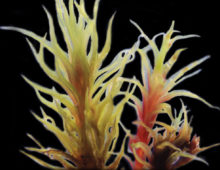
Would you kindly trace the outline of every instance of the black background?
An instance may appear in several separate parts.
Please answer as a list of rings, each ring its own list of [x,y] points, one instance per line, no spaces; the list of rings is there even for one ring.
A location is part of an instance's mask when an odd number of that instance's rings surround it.
[[[167,31],[170,25],[172,20],[176,21],[175,28],[185,34],[198,34],[202,38],[187,39],[177,43],[173,48],[184,47],[188,47],[187,51],[183,53],[172,71],[174,72],[185,65],[210,53],[211,58],[200,66],[203,70],[200,74],[184,82],[175,89],[182,88],[192,91],[201,96],[214,105],[220,106],[219,61],[219,43],[220,37],[219,32],[220,28],[219,23],[219,11],[217,2],[210,1],[200,2],[175,1],[169,0],[165,1],[131,0],[101,0],[98,21],[98,29],[100,36],[100,46],[104,41],[107,21],[114,12],[117,12],[113,27],[113,35],[112,50],[109,56],[109,61],[104,61],[107,63],[122,49],[130,47],[135,42],[138,35],[138,31],[129,21],[130,18],[138,23],[149,37],[161,32]],[[45,130],[38,121],[36,121],[30,113],[30,109],[38,113],[40,104],[32,88],[24,82],[20,75],[23,74],[35,81],[43,85],[50,87],[54,85],[38,66],[27,44],[23,35],[15,32],[0,30],[0,52],[2,96],[3,101],[1,104],[1,140],[5,143],[1,146],[7,151],[4,154],[6,169],[41,169],[41,167],[18,151],[26,146],[31,146],[35,144],[26,136],[26,133],[31,133],[45,145],[58,148],[61,148],[59,143],[54,136]],[[11,0],[9,1],[1,1],[0,8],[0,25],[8,25],[22,27],[42,35],[48,31],[47,19],[41,5],[45,5],[55,18],[55,9],[53,0]],[[194,117],[192,123],[195,133],[201,136],[201,146],[205,146],[215,143],[220,142],[219,124],[220,116],[220,111],[209,108],[201,102],[186,98],[183,98],[184,103],[189,107],[191,111],[189,115]],[[209,167],[199,162],[195,161],[180,169],[220,169],[220,147],[199,154],[209,162]],[[124,76],[131,77],[135,74],[139,79],[140,73],[139,58],[127,66]],[[135,118],[132,108],[126,107],[122,117],[122,120],[127,127],[132,127],[128,121]],[[178,111],[180,107],[180,103],[178,99],[171,100]],[[86,0],[89,12],[91,13],[93,0]],[[49,57],[48,62],[53,62]]]

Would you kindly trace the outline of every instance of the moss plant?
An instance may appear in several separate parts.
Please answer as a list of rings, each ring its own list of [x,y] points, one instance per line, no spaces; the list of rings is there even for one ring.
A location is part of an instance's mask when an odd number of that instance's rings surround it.
[[[199,70],[185,76],[186,73],[206,60],[210,56],[206,56],[198,60],[193,62],[181,69],[169,77],[167,75],[177,60],[184,48],[179,49],[166,61],[167,54],[175,41],[193,37],[197,37],[197,35],[180,35],[172,36],[179,31],[174,30],[174,21],[167,33],[162,33],[155,35],[152,39],[147,36],[137,24],[133,21],[130,22],[140,31],[140,35],[132,47],[120,51],[109,65],[103,67],[103,62],[109,53],[111,45],[112,26],[114,15],[109,19],[106,35],[106,39],[103,47],[99,52],[99,39],[97,31],[97,19],[99,0],[95,0],[92,17],[88,15],[85,7],[84,0],[69,0],[67,5],[61,0],[55,0],[58,24],[62,32],[67,50],[66,51],[59,45],[55,31],[53,19],[50,13],[44,8],[49,24],[49,35],[40,36],[30,31],[21,28],[4,26],[0,29],[16,31],[24,34],[38,64],[49,78],[58,84],[64,89],[65,93],[60,93],[54,88],[48,88],[40,85],[23,76],[24,80],[33,87],[37,96],[41,103],[55,111],[62,118],[63,124],[63,129],[56,126],[56,121],[41,108],[41,115],[36,113],[32,113],[37,120],[42,123],[46,129],[54,134],[63,146],[65,150],[60,150],[44,146],[30,134],[27,135],[36,143],[37,147],[25,147],[26,151],[21,152],[42,166],[51,169],[117,169],[122,158],[123,157],[127,159],[133,169],[172,170],[184,165],[194,160],[196,160],[206,163],[204,159],[198,157],[197,153],[218,145],[217,144],[206,147],[199,147],[200,141],[199,137],[195,135],[191,138],[192,134],[192,128],[188,119],[186,106],[182,103],[182,108],[178,114],[171,111],[173,107],[167,103],[170,99],[180,96],[185,96],[199,100],[212,108],[220,109],[217,107],[213,106],[201,97],[187,90],[173,90],[174,87],[186,79],[199,73]],[[137,133],[133,136],[129,130],[124,127],[120,120],[125,103],[136,109],[138,119],[133,123],[137,125]],[[126,65],[134,60],[138,53],[141,59],[141,68],[142,82],[134,78],[128,78],[122,77]],[[61,166],[56,166],[45,161],[35,156],[32,152],[36,152],[48,156],[51,160],[55,160],[59,162]],[[53,54],[55,69],[51,69],[45,61],[45,49]],[[116,144],[119,137],[119,124],[126,133],[119,151],[115,152]],[[157,116],[162,113],[168,114],[172,124],[167,124],[164,122],[157,121]],[[125,140],[129,138],[129,147],[136,160],[131,160],[125,153]],[[37,50],[28,38],[36,40],[40,45],[39,51]],[[142,99],[137,98],[134,93],[136,88],[140,89],[142,95]],[[154,66],[151,62],[148,55],[149,51],[153,52],[154,60]],[[158,47],[155,41],[161,35],[162,39],[161,47]],[[141,37],[147,42],[147,46],[141,48]],[[118,102],[114,104],[114,98],[122,95],[122,99]],[[113,154],[116,158],[109,165],[107,162]],[[121,87],[124,83],[130,84],[124,92]],[[52,100],[45,98],[43,94],[51,96]],[[161,126],[155,128],[155,124]]]

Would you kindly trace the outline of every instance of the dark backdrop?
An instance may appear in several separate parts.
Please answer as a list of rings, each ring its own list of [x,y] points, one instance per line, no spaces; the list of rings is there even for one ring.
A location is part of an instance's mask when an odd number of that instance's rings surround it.
[[[140,25],[147,35],[151,37],[157,33],[167,31],[170,25],[172,20],[176,21],[175,28],[185,34],[198,34],[202,38],[187,39],[177,43],[173,48],[184,47],[188,47],[188,50],[182,54],[178,62],[172,71],[174,72],[188,63],[204,56],[210,54],[211,58],[200,66],[203,70],[200,74],[184,82],[176,88],[183,88],[192,91],[201,96],[214,105],[220,106],[219,95],[220,95],[219,80],[219,43],[220,37],[219,32],[220,28],[219,23],[219,11],[217,2],[210,1],[200,2],[193,2],[168,0],[161,2],[157,0],[152,1],[148,0],[101,0],[98,21],[98,29],[100,36],[100,45],[103,45],[107,21],[116,10],[117,12],[113,27],[113,35],[112,50],[108,57],[107,64],[115,55],[119,50],[130,47],[136,40],[138,32],[135,28],[129,21],[130,18],[135,21]],[[26,136],[26,133],[31,133],[44,144],[50,146],[60,148],[59,143],[53,135],[46,131],[37,120],[36,121],[30,113],[30,109],[38,113],[40,104],[32,88],[24,82],[20,75],[23,74],[35,81],[46,86],[51,87],[53,84],[41,70],[34,59],[23,35],[15,32],[4,31],[0,30],[0,34],[1,82],[2,87],[1,118],[2,130],[1,140],[5,142],[2,146],[7,151],[3,154],[5,162],[1,162],[6,165],[8,169],[41,169],[41,167],[18,151],[26,146],[31,146],[35,144]],[[0,25],[9,25],[21,27],[31,30],[41,35],[48,31],[47,19],[41,5],[45,5],[55,18],[54,0],[14,0],[6,1],[1,1],[0,8]],[[182,98],[185,104],[189,107],[191,111],[189,115],[193,115],[193,121],[194,133],[198,134],[201,138],[201,145],[206,146],[220,141],[219,125],[220,111],[209,108],[201,102],[186,98]],[[209,162],[209,167],[201,163],[195,161],[180,169],[220,169],[220,157],[219,155],[220,147],[199,154]],[[133,63],[128,65],[124,75],[128,77],[135,75],[139,77],[140,65],[138,57]],[[126,107],[122,117],[122,120],[127,127],[131,127],[129,120],[135,119],[134,113],[131,108]],[[180,101],[177,99],[172,101],[175,108],[180,109]],[[92,0],[85,0],[91,13]],[[50,57],[47,62],[52,62]]]

